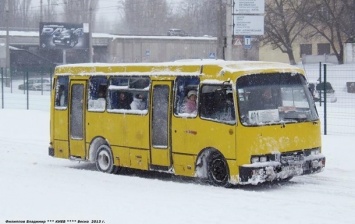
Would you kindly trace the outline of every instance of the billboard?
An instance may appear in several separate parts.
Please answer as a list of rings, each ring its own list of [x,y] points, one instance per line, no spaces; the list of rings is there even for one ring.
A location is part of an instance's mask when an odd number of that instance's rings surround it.
[[[39,35],[40,45],[42,49],[89,49],[89,33],[88,24],[74,24],[68,23],[46,22],[41,22],[39,29]]]

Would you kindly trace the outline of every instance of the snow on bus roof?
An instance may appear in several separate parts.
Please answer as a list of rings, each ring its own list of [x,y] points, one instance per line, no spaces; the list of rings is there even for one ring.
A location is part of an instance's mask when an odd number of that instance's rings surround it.
[[[74,64],[58,65],[57,68],[71,68],[69,67],[78,68],[83,67],[87,68],[94,67],[98,68],[101,67],[138,67],[136,66],[145,67],[152,67],[152,70],[148,71],[152,75],[165,75],[169,74],[174,75],[181,75],[185,73],[191,75],[199,75],[201,70],[197,67],[195,72],[186,72],[179,69],[188,66],[216,66],[220,67],[222,72],[228,72],[232,73],[240,71],[244,71],[252,73],[266,71],[264,70],[283,72],[289,72],[298,73],[304,71],[300,68],[284,63],[277,62],[255,61],[226,61],[218,59],[186,59],[172,62],[160,62],[138,63],[86,63]],[[129,75],[133,73],[136,74],[140,73],[145,74],[148,72],[130,72],[118,72],[123,75],[125,74]],[[97,74],[109,74],[107,73],[94,73]],[[112,74],[116,74],[113,71]]]

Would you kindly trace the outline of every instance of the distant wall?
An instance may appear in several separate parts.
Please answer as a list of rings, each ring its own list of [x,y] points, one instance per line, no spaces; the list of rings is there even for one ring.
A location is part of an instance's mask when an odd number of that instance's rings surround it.
[[[334,55],[329,55],[326,54],[322,55],[303,55],[302,58],[302,63],[305,64],[312,64],[321,62],[324,63],[329,63],[338,64],[338,61],[336,56]]]
[[[166,38],[132,37],[126,38],[122,37],[113,39],[109,46],[109,61],[114,63],[117,62],[151,62],[172,61],[180,59],[188,59],[211,58],[216,58],[217,52],[217,42],[216,38],[207,38],[203,39],[193,38],[175,38],[177,39],[172,38],[166,39]]]
[[[147,36],[141,37],[128,36],[126,37],[115,37],[109,45],[109,62],[151,62],[172,61],[182,59],[217,59],[217,50],[218,40],[214,37],[183,37],[185,38],[177,37],[151,37]],[[259,60],[258,54],[259,48],[258,44],[254,44],[253,49],[244,49],[243,46],[233,46],[232,51],[232,60]]]

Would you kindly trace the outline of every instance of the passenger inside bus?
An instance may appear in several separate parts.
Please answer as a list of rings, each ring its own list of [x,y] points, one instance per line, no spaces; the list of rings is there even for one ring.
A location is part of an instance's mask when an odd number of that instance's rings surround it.
[[[56,106],[62,106],[60,107],[67,106],[67,99],[65,90],[65,86],[64,85],[60,85],[59,88],[57,97],[56,102]]]
[[[91,111],[102,111],[105,109],[106,103],[106,99],[107,85],[105,84],[101,84],[96,88],[95,88],[94,84],[90,90],[90,96],[88,104],[88,109]]]
[[[130,108],[133,110],[142,110],[146,109],[146,102],[145,102],[143,94],[139,93],[140,94],[136,94],[133,99],[132,103],[130,104]]]
[[[272,91],[270,87],[268,87],[264,89],[262,94],[261,96],[261,100],[262,108],[265,109],[274,109],[276,108],[275,99],[273,99],[273,96]]]
[[[185,99],[182,107],[183,113],[196,113],[197,111],[197,102],[196,104],[197,98],[197,91],[195,90],[190,90],[188,93],[186,98]]]
[[[116,109],[131,109],[130,102],[129,97],[128,99],[127,93],[123,92],[121,92],[119,93],[118,102],[118,108]]]
[[[275,99],[271,88],[269,87],[267,87],[263,89],[254,89],[250,94],[248,98],[249,104],[248,102],[249,108],[249,110],[259,110],[276,109],[277,107],[276,99]]]

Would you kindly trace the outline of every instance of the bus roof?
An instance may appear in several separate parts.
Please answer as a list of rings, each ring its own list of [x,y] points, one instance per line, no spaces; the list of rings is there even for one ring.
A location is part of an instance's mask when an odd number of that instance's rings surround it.
[[[70,74],[83,75],[88,74],[95,75],[108,75],[112,74],[129,75],[146,75],[151,76],[158,75],[187,75],[192,76],[206,75],[212,77],[222,76],[229,73],[231,74],[238,73],[237,76],[260,73],[284,72],[299,73],[303,73],[303,69],[284,63],[260,61],[240,61],[208,60],[200,60],[194,59],[192,60],[180,60],[172,62],[148,63],[86,63],[61,65],[57,66],[55,71],[56,75],[66,75]]]

